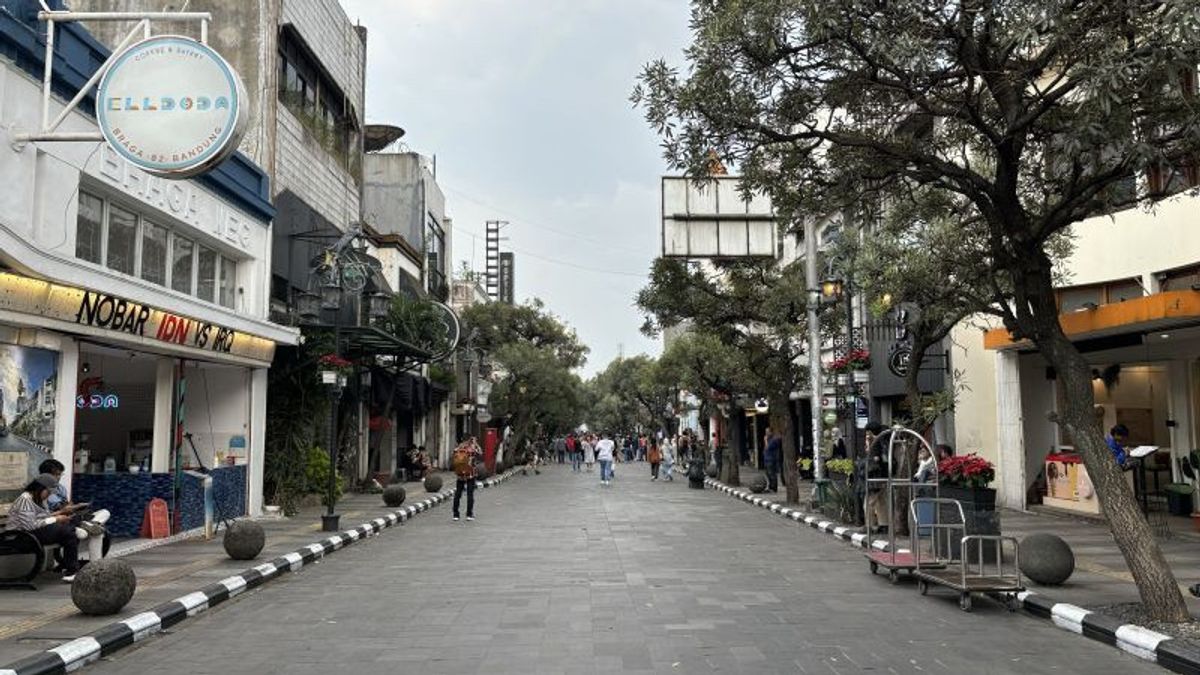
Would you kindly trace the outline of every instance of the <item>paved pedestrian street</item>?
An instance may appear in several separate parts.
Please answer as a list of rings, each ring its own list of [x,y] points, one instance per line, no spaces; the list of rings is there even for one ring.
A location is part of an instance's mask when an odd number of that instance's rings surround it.
[[[846,545],[710,491],[688,490],[686,481],[650,482],[646,464],[621,464],[612,487],[598,486],[598,474],[571,474],[569,467],[551,466],[538,476],[516,477],[497,489],[479,492],[477,522],[452,522],[448,505],[208,612],[147,643],[90,667],[94,673],[264,673],[1022,673],[1161,673],[1154,665],[981,599],[965,614],[949,592],[922,598],[908,580],[894,586],[869,574],[860,553]]]

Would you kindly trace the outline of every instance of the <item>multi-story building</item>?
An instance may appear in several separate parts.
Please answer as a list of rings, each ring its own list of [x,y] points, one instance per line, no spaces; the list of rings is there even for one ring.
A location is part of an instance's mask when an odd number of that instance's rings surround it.
[[[386,281],[410,296],[445,302],[450,296],[449,269],[452,221],[446,214],[446,199],[436,179],[436,163],[433,158],[406,150],[390,151],[386,144],[364,156],[363,220],[372,245],[372,252],[380,260]],[[448,378],[453,374],[452,365],[436,364],[414,368],[400,375],[399,388],[410,393],[397,399],[398,404],[392,406],[392,419],[386,421],[378,451],[370,456],[367,469],[372,472],[394,472],[408,451],[423,447],[435,462],[447,466],[453,441],[450,425],[451,405]],[[374,128],[376,135],[394,141],[400,137],[395,132],[389,136]]]
[[[2,0],[0,16],[0,76],[5,93],[0,110],[7,154],[0,161],[0,193],[7,208],[0,229],[0,358],[17,367],[28,387],[40,382],[31,410],[42,419],[25,439],[8,438],[5,463],[17,459],[31,475],[40,460],[38,447],[77,471],[65,477],[77,501],[90,501],[115,513],[109,528],[118,535],[136,534],[146,500],[163,496],[177,503],[177,523],[189,528],[205,515],[184,509],[168,475],[186,449],[184,464],[213,468],[218,455],[226,462],[213,476],[237,497],[225,513],[255,512],[261,508],[267,372],[276,346],[296,344],[298,331],[268,321],[272,207],[269,175],[262,152],[238,153],[198,177],[179,180],[148,174],[107,143],[91,140],[21,142],[14,136],[41,128],[43,46],[47,25],[36,18],[42,4],[34,0]],[[130,31],[132,24],[95,23],[60,23],[57,28],[49,110],[56,116],[110,54],[110,37]],[[60,130],[97,137],[96,94],[92,89],[66,117]],[[255,35],[218,10],[211,35]],[[75,10],[125,8],[134,2],[72,2]],[[197,450],[176,445],[175,429],[182,422]],[[200,489],[200,480],[185,474],[180,480],[184,492]],[[157,477],[139,482],[125,469],[137,466]],[[118,476],[96,477],[107,459]],[[170,31],[199,35],[195,24]],[[15,486],[0,484],[0,500]],[[16,400],[17,391],[4,391],[7,400]],[[153,23],[156,36],[167,28]]]

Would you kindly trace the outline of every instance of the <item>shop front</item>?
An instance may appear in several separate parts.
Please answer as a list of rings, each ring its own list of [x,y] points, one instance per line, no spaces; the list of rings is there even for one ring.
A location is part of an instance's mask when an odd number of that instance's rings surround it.
[[[1197,426],[1197,387],[1200,383],[1200,292],[1187,290],[1162,293],[1064,315],[1060,321],[1090,365],[1096,413],[1106,433],[1119,425],[1127,430],[1125,475],[1144,510],[1163,510],[1167,485],[1185,480],[1179,464],[1195,449],[1200,430]],[[1054,413],[1062,407],[1064,393],[1056,373],[1029,344],[1012,342],[1003,330],[988,332],[984,345],[997,351],[999,403],[1019,412],[1019,423],[1000,426],[999,469],[1005,474],[1001,498],[1008,506],[1021,507],[1037,504],[1087,515],[1104,514],[1087,471],[1068,433],[1053,421]]]
[[[40,128],[42,48],[34,37],[44,28],[32,17],[0,14],[0,84],[6,93],[0,121],[6,137],[0,167],[0,430],[0,503],[9,502],[48,457],[63,462],[72,499],[111,510],[110,531],[119,536],[138,536],[148,502],[159,497],[169,505],[171,532],[203,525],[210,510],[227,517],[261,512],[267,370],[277,344],[296,344],[298,332],[267,321],[272,209],[267,174],[237,153],[204,175],[184,180],[149,174],[108,143],[94,141],[16,142],[11,134]],[[107,50],[75,23],[58,26],[51,110],[56,112],[107,56]],[[94,92],[87,94],[81,107],[67,114],[59,129],[83,137],[97,132]]]

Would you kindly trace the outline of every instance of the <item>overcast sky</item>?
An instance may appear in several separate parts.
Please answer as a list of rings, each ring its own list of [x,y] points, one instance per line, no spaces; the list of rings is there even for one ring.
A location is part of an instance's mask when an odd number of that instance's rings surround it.
[[[503,246],[516,252],[517,299],[540,297],[551,310],[575,328],[591,350],[586,374],[602,368],[618,354],[658,353],[660,344],[639,334],[641,318],[632,301],[659,249],[659,176],[665,172],[659,142],[627,99],[644,62],[662,56],[677,64],[687,40],[688,2],[679,0],[341,0],[350,17],[368,28],[367,120],[399,125],[408,131],[403,141],[412,150],[437,157],[438,181],[447,195],[447,212],[454,222],[453,257],[482,270],[484,221],[510,220]]]

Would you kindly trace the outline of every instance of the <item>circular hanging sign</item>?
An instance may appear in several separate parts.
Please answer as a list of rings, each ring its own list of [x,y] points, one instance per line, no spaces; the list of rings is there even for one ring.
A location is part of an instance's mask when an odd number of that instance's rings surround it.
[[[183,36],[163,35],[149,38],[133,45],[114,57],[97,90],[97,119],[101,133],[112,148],[134,165],[152,174],[168,178],[186,178],[212,169],[235,151],[246,127],[246,92],[239,77],[220,55],[205,44]]]

